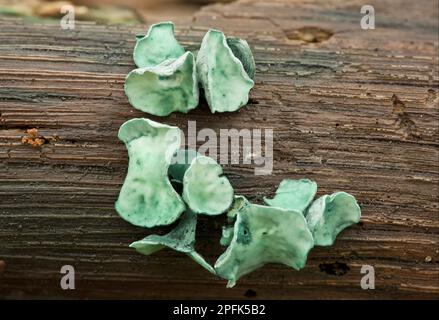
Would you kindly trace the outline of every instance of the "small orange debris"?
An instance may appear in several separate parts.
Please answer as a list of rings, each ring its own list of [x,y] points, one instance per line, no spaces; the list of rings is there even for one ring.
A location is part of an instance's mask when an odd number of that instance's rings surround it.
[[[21,140],[23,144],[28,144],[32,146],[33,147],[39,147],[44,144],[46,143],[46,139],[42,136],[38,135],[38,130],[35,128],[31,129],[28,129],[25,131],[26,135],[22,137],[22,140]]]

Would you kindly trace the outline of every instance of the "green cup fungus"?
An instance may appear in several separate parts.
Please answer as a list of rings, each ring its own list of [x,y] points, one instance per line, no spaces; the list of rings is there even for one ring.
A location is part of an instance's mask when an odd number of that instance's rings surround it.
[[[241,62],[245,71],[250,79],[254,79],[256,67],[252,52],[246,40],[234,37],[227,37],[226,40],[227,44],[232,51],[234,56]]]
[[[163,235],[150,235],[139,241],[133,242],[129,247],[136,249],[140,254],[149,255],[166,247],[186,254],[211,273],[215,274],[215,270],[195,249],[195,236],[197,220],[197,215],[189,210],[187,210],[182,216],[177,226],[167,234]]]
[[[174,154],[180,146],[181,132],[179,128],[158,123],[148,119],[136,118],[126,122],[120,127],[118,135],[119,139],[124,142],[128,151],[129,159],[128,171],[117,201],[115,207],[120,216],[127,221],[137,226],[146,227],[152,227],[171,224],[179,217],[186,207],[181,197],[173,188],[168,178],[168,168]]]
[[[121,126],[118,136],[126,145],[129,157],[129,168],[115,207],[121,217],[134,225],[148,228],[171,224],[180,219],[175,228],[165,235],[150,235],[129,245],[140,253],[148,255],[167,247],[186,254],[210,272],[228,280],[228,287],[233,287],[238,279],[267,263],[281,263],[298,270],[305,266],[309,250],[314,246],[328,246],[333,244],[338,234],[344,229],[360,220],[361,211],[354,197],[344,192],[325,195],[312,202],[317,192],[317,183],[307,179],[286,179],[281,182],[273,198],[263,198],[266,205],[252,204],[243,196],[234,195],[233,188],[217,162],[194,151],[180,149],[181,132],[178,128],[162,124],[146,119],[131,119]],[[243,39],[227,37],[219,30],[208,30],[195,57],[193,53],[185,51],[174,36],[174,25],[170,22],[162,22],[151,26],[146,36],[138,36],[133,56],[138,68],[128,73],[125,84],[125,92],[131,104],[137,109],[159,116],[165,116],[175,111],[186,112],[196,107],[199,101],[199,85],[203,88],[207,102],[212,112],[229,112],[238,110],[248,102],[249,92],[254,85],[255,62],[248,43]],[[195,249],[195,234],[198,214],[217,215],[227,212],[227,225],[223,227],[220,243],[227,248],[212,267]]]
[[[174,34],[174,24],[171,22],[163,22],[151,25],[146,35],[136,36],[136,44],[133,53],[133,58],[136,65],[139,68],[156,66],[164,61],[172,59],[176,59],[183,55],[185,51],[183,47],[177,41]]]
[[[227,178],[223,174],[222,168],[216,161],[211,158],[204,156],[193,150],[178,150],[174,155],[173,161],[168,170],[171,180],[182,185],[183,190],[182,195],[185,202],[192,211],[199,214],[213,215],[217,215],[226,211],[232,203],[234,194],[233,188]]]
[[[188,149],[179,149],[174,155],[173,159],[168,171],[169,175],[173,180],[182,184],[183,182],[184,175],[186,171],[189,167],[195,157],[202,156],[198,152]]]
[[[250,47],[245,40],[233,37],[226,38],[222,32],[217,30],[209,30],[202,41],[200,49],[196,51],[197,59],[192,52],[185,52],[184,48],[179,44],[174,34],[174,26],[172,22],[161,22],[151,26],[146,35],[136,36],[136,43],[133,53],[134,62],[138,68],[132,71],[127,75],[124,88],[130,104],[137,109],[158,116],[166,116],[173,112],[181,112],[186,113],[195,108],[199,102],[199,84],[204,90],[207,102],[212,112],[227,112],[236,111],[247,103],[249,98],[249,92],[254,85],[255,63]]]
[[[194,57],[191,52],[187,52],[176,59],[168,59],[155,66],[138,68],[132,71],[127,75],[125,83],[125,92],[131,105],[137,109],[158,116],[165,116],[175,111],[186,113],[198,105],[199,97],[198,81],[197,81]]]
[[[227,178],[223,174],[223,169],[214,159],[203,156],[199,156],[194,158],[184,175],[183,182],[183,198],[192,211],[201,214],[216,215],[220,214],[227,210],[232,203],[234,194],[233,188]]]
[[[314,237],[315,245],[322,246],[329,246],[333,244],[338,234],[343,230],[351,225],[360,222],[361,210],[355,198],[351,195],[345,192],[337,192],[330,195],[324,195],[313,202],[306,213],[306,217],[309,229],[310,229]]]
[[[317,191],[317,185],[315,182],[308,179],[302,179],[298,180],[290,179],[285,179],[281,181],[273,199],[269,199],[264,197],[264,202],[270,206],[282,208],[288,210],[294,210],[299,212],[304,213],[305,209],[310,205],[314,198]]]
[[[137,226],[150,227],[171,224],[181,217],[175,228],[165,235],[150,235],[139,241],[133,242],[130,246],[140,253],[148,255],[167,247],[186,254],[210,272],[228,280],[228,287],[234,286],[237,280],[267,263],[281,263],[298,270],[305,266],[308,254],[312,247],[333,245],[337,235],[344,229],[360,220],[361,210],[353,196],[344,192],[337,192],[331,195],[325,195],[312,202],[317,190],[317,183],[307,179],[284,179],[280,184],[273,199],[264,198],[266,205],[251,204],[244,196],[234,196],[233,188],[216,161],[193,150],[179,149],[181,133],[178,128],[162,124],[146,119],[133,119],[124,123],[119,130],[119,137],[127,146],[129,157],[129,166],[127,175],[116,204],[116,209],[122,218]],[[195,250],[195,233],[198,214],[217,215],[227,211],[227,225],[223,227],[220,244],[227,247],[217,260],[213,267]],[[182,186],[181,195],[172,188],[171,180]]]
[[[237,110],[248,103],[249,96],[249,92],[255,84],[246,71],[243,64],[230,48],[225,36],[221,31],[211,29],[205,35],[196,59],[198,78],[204,90],[205,97],[212,112],[232,112]],[[241,58],[245,57],[245,64],[248,69],[250,74],[254,76],[253,59],[248,43],[242,44],[235,40],[231,40],[232,46]]]
[[[236,197],[237,204],[231,210],[236,220],[233,229],[233,236],[227,249],[217,260],[214,267],[218,276],[229,280],[228,287],[233,287],[240,277],[251,272],[267,263],[282,263],[297,270],[305,266],[308,253],[314,244],[313,238],[302,213],[292,210],[286,210],[279,208],[252,204],[240,195]]]

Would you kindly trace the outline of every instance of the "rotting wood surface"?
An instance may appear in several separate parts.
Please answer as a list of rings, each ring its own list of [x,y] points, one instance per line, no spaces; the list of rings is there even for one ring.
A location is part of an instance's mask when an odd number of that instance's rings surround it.
[[[240,1],[230,4],[206,6],[196,14],[189,24],[176,26],[177,37],[188,49],[196,49],[208,27],[220,28],[227,34],[247,39],[253,49],[257,67],[256,84],[249,104],[236,113],[211,114],[205,103],[190,113],[152,119],[186,129],[189,120],[195,120],[198,128],[274,129],[274,166],[272,175],[255,177],[252,165],[229,165],[224,168],[237,192],[256,202],[273,193],[281,179],[306,177],[319,182],[318,195],[341,190],[350,192],[359,200],[363,214],[361,222],[342,233],[333,247],[313,249],[304,270],[295,271],[281,265],[269,265],[241,279],[235,288],[226,290],[224,281],[212,276],[184,255],[166,249],[146,258],[127,247],[152,231],[129,225],[118,216],[113,206],[127,169],[127,154],[124,146],[116,137],[119,126],[129,118],[149,116],[130,107],[123,92],[124,77],[133,67],[132,52],[135,41],[134,34],[146,31],[147,26],[126,27],[105,26],[77,22],[75,30],[61,30],[58,24],[37,24],[17,19],[0,19],[0,275],[0,297],[153,298],[439,298],[438,137],[438,13],[431,1],[369,1],[376,11],[376,30],[361,30],[360,25],[362,1]],[[218,244],[223,218],[208,219],[202,218],[197,233],[199,249],[212,263],[223,250]],[[59,286],[61,265],[72,264],[76,271],[76,289],[63,291]],[[376,275],[375,290],[361,290],[362,265],[374,266]]]

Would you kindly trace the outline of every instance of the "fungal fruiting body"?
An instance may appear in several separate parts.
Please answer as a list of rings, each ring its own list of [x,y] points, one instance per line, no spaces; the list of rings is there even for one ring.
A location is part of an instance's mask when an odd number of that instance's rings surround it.
[[[169,59],[164,61],[158,65],[136,69],[132,71],[127,75],[125,83],[125,92],[131,105],[135,108],[154,115],[161,116],[165,116],[176,111],[186,113],[198,105],[199,97],[199,92],[195,66],[194,56],[191,52],[187,52],[176,59]]]
[[[250,47],[246,40],[233,37],[226,38],[222,32],[217,30],[209,30],[204,37],[200,48],[197,52],[196,61],[192,52],[187,52],[178,42],[174,34],[174,26],[172,22],[161,22],[151,26],[146,35],[136,36],[136,43],[133,53],[134,62],[138,68],[132,71],[127,75],[124,88],[130,104],[137,109],[158,116],[166,116],[173,112],[181,112],[186,113],[196,107],[199,102],[199,83],[204,90],[207,102],[212,112],[228,112],[235,111],[247,104],[249,97],[249,92],[254,85],[255,63]]]
[[[313,202],[306,213],[306,219],[309,227],[314,237],[315,245],[322,246],[329,246],[333,244],[338,234],[344,229],[351,225],[360,222],[361,210],[355,198],[351,195],[345,192],[337,192],[330,195],[324,195]]]
[[[294,210],[299,212],[304,213],[305,209],[310,205],[314,198],[317,191],[317,185],[315,182],[308,179],[302,179],[298,180],[290,179],[285,179],[281,181],[273,199],[264,198],[265,203],[270,206],[282,208],[288,210]]]
[[[168,171],[170,177],[174,180],[182,184],[183,182],[184,175],[186,171],[189,167],[194,159],[199,156],[202,156],[197,152],[190,149],[179,149],[174,155],[173,159]]]
[[[267,263],[281,263],[298,270],[304,267],[311,247],[332,245],[342,230],[360,220],[361,211],[354,197],[344,192],[325,195],[312,202],[317,192],[317,183],[307,179],[284,179],[280,184],[273,198],[264,198],[265,205],[253,204],[244,197],[235,195],[233,188],[220,165],[216,161],[193,150],[180,150],[181,131],[176,127],[158,123],[148,119],[139,118],[127,121],[120,127],[118,138],[126,144],[129,158],[128,171],[115,205],[116,210],[122,218],[134,225],[148,228],[172,224],[180,218],[174,229],[164,235],[153,234],[131,244],[140,253],[148,255],[167,247],[186,254],[210,272],[228,280],[228,287],[234,286],[237,280]],[[255,64],[250,47],[245,40],[232,37],[227,38],[220,30],[209,30],[204,37],[197,55],[185,51],[175,38],[173,25],[170,21],[152,25],[145,36],[138,36],[133,56],[137,68],[126,75],[125,92],[131,105],[140,110],[158,116],[165,116],[176,111],[186,113],[199,104],[199,84],[202,88],[211,112],[233,112],[247,104],[250,90],[254,87]],[[195,249],[195,234],[198,215],[217,215],[227,212],[227,224],[223,228],[220,243],[227,248],[212,267]]]
[[[187,210],[182,216],[177,226],[167,234],[163,235],[150,235],[139,241],[133,242],[130,247],[135,248],[140,254],[149,255],[166,247],[167,247],[180,252],[185,253],[211,273],[215,273],[215,271],[211,265],[195,250],[195,236],[197,220],[197,215],[189,210]]]
[[[246,40],[234,37],[227,37],[226,40],[227,44],[232,51],[234,56],[241,62],[245,71],[250,79],[254,79],[256,67],[253,55],[249,45]]]
[[[232,287],[243,276],[268,263],[281,263],[298,270],[305,266],[309,250],[315,246],[327,246],[333,244],[338,234],[344,229],[360,220],[361,210],[353,196],[344,192],[337,192],[331,195],[325,195],[312,202],[317,190],[317,183],[307,179],[285,179],[281,182],[273,199],[263,198],[267,205],[252,204],[244,196],[234,196],[234,190],[219,164],[214,160],[195,151],[179,149],[181,132],[178,128],[162,124],[146,119],[133,119],[124,123],[119,130],[119,139],[125,143],[128,150],[129,160],[128,172],[115,207],[119,214],[127,221],[137,226],[150,227],[171,224],[181,217],[175,228],[165,235],[150,235],[139,241],[133,242],[130,246],[143,254],[148,255],[167,247],[186,254],[210,272],[228,280],[228,287]],[[218,215],[226,211],[228,224],[223,227],[220,243],[227,248],[212,267],[195,249],[195,234],[198,214]],[[170,179],[182,188],[180,194],[173,188]]]
[[[145,36],[138,37],[133,54],[134,61],[138,68],[132,71],[127,75],[124,88],[130,104],[137,109],[158,116],[166,116],[175,111],[186,113],[197,106],[199,101],[199,91],[195,59],[192,52],[186,52],[176,39],[174,33],[174,25],[170,22],[163,22],[152,25]]]
[[[183,47],[178,42],[174,34],[174,24],[171,22],[163,22],[151,25],[146,35],[136,37],[136,44],[133,53],[133,59],[138,68],[148,67],[152,67],[170,59],[176,59],[183,55],[185,51]]]
[[[183,182],[183,199],[193,211],[200,214],[217,215],[222,213],[227,210],[233,201],[234,191],[227,177],[223,176],[223,168],[211,158],[203,156],[199,156],[194,158],[184,175]]]
[[[174,190],[168,178],[168,168],[174,154],[180,146],[181,132],[179,128],[158,123],[148,119],[138,118],[127,121],[120,127],[118,136],[120,140],[124,142],[128,151],[129,158],[128,171],[120,192],[115,208],[122,218],[137,226],[150,227],[169,224],[175,221],[185,209],[185,205],[179,194]]]
[[[172,224],[181,216],[175,228],[165,235],[150,235],[139,241],[133,242],[130,246],[143,254],[148,255],[167,247],[186,254],[210,272],[228,280],[228,287],[232,287],[243,276],[268,263],[281,263],[298,270],[305,266],[309,251],[315,246],[327,246],[333,244],[338,234],[344,229],[360,220],[361,212],[359,205],[353,196],[345,192],[337,192],[331,195],[325,195],[312,202],[317,190],[317,183],[307,179],[283,179],[272,199],[264,198],[266,205],[253,204],[241,195],[234,196],[233,188],[216,161],[193,150],[179,149],[181,132],[178,128],[162,124],[146,119],[133,119],[124,123],[119,130],[119,139],[125,143],[128,150],[129,160],[128,172],[116,203],[116,209],[122,218],[137,226],[150,227]],[[213,267],[195,250],[195,234],[198,214],[218,215],[227,211],[227,223],[222,229],[221,245],[227,247],[217,260]],[[170,179],[182,189],[179,193],[173,188]]]
[[[237,204],[231,209],[236,220],[233,229],[233,236],[227,249],[218,259],[214,267],[218,275],[230,281],[227,286],[232,287],[240,277],[268,263],[282,263],[297,270],[305,266],[308,253],[314,244],[313,238],[302,213],[296,211],[253,204],[249,203],[244,197],[240,196],[236,198]]]
[[[209,30],[204,37],[196,59],[197,70],[199,81],[204,90],[205,97],[212,112],[232,112],[247,104],[249,97],[249,92],[254,85],[254,81],[249,77],[241,61],[236,57],[227,43],[225,35],[221,31],[215,30]]]

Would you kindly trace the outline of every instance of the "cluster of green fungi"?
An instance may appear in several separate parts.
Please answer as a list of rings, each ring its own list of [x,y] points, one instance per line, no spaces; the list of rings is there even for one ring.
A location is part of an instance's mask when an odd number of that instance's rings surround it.
[[[170,22],[162,22],[151,26],[146,35],[137,36],[133,56],[137,68],[132,71],[127,75],[125,83],[125,92],[131,105],[137,109],[158,116],[165,116],[176,111],[185,113],[197,107],[199,100],[199,85],[203,88],[206,100],[212,112],[230,112],[235,111],[247,104],[250,91],[254,85],[255,63],[248,43],[244,40],[232,37],[227,37],[220,31],[211,29],[205,35],[198,51],[194,53],[189,51],[185,52],[184,48],[179,44],[174,35],[174,25]]]
[[[264,198],[265,205],[253,204],[241,195],[235,195],[234,190],[222,168],[216,161],[193,150],[181,149],[181,130],[177,127],[159,123],[145,118],[135,118],[124,123],[119,129],[118,138],[125,143],[129,157],[128,171],[115,206],[120,216],[133,225],[149,228],[176,223],[175,228],[165,235],[150,235],[129,245],[140,253],[147,255],[167,247],[186,254],[210,272],[229,281],[227,287],[233,287],[239,278],[268,263],[281,263],[298,270],[305,266],[309,250],[315,246],[331,246],[341,230],[360,221],[361,211],[354,197],[346,192],[338,192],[315,199],[318,184],[308,179],[286,179],[281,182],[273,198]],[[145,36],[138,36],[133,57],[138,69],[131,71],[126,78],[125,91],[132,106],[153,115],[164,116],[176,111],[187,112],[199,104],[199,85],[203,88],[207,101],[212,112],[225,112],[236,111],[247,103],[249,91],[253,86],[255,66],[251,51],[246,41],[238,38],[226,38],[222,32],[213,29],[207,32],[197,53],[186,52],[174,37],[173,23],[166,22],[153,25]],[[227,213],[227,224],[223,228],[220,244],[227,248],[212,267],[195,249],[195,235],[198,215],[216,216]]]
[[[313,200],[317,191],[317,183],[307,179],[294,180],[286,179],[281,182],[273,198],[264,198],[265,205],[250,203],[244,196],[236,195],[228,179],[223,174],[222,167],[213,159],[202,155],[193,150],[180,149],[181,130],[177,127],[169,126],[142,117],[126,121],[121,127],[118,136],[126,145],[129,156],[128,172],[115,206],[121,217],[134,225],[148,228],[172,224],[178,220],[176,227],[166,235],[150,235],[129,245],[142,254],[148,255],[166,247],[185,253],[209,271],[229,281],[228,286],[233,286],[240,277],[268,263],[282,263],[297,270],[305,266],[309,250],[315,246],[327,246],[332,245],[340,231],[359,221],[361,213],[357,202],[353,196],[344,192],[338,192]],[[198,215],[216,216],[227,212],[227,224],[223,229],[221,244],[227,248],[212,267],[195,249],[195,232]]]

